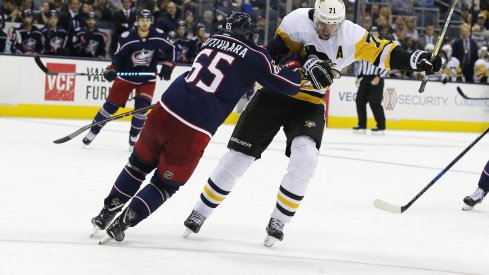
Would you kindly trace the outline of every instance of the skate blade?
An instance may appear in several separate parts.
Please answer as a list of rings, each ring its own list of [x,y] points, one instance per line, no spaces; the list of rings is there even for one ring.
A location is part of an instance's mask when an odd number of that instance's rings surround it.
[[[129,146],[129,152],[131,152],[131,154],[134,150],[134,146]]]
[[[268,247],[272,247],[277,241],[281,241],[280,240],[276,238],[271,236],[267,236],[265,239],[264,244],[264,246]]]
[[[91,238],[98,232],[101,230],[97,225],[94,225],[92,229],[92,231],[90,237]]]
[[[195,233],[191,230],[187,228],[184,233],[183,236],[183,237],[187,239],[190,235],[194,234]]]
[[[469,211],[473,209],[475,207],[471,206],[470,206],[464,203],[462,207],[462,210],[465,211]]]
[[[99,242],[98,244],[101,245],[103,245],[112,240],[112,239],[107,233]]]

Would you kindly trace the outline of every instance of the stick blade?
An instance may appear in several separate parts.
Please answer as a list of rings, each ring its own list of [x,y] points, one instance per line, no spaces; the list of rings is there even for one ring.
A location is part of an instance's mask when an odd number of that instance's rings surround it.
[[[401,207],[393,205],[382,200],[378,199],[376,199],[373,204],[374,204],[375,207],[381,210],[393,213],[401,214],[403,212]]]
[[[64,137],[53,141],[53,143],[57,144],[61,144],[66,142],[72,139],[68,136],[66,136]]]

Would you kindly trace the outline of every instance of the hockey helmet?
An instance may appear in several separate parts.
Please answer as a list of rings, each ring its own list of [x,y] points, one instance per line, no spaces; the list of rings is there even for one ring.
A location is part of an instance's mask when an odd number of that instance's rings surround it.
[[[22,17],[32,17],[33,15],[33,13],[31,9],[26,9],[22,11]]]
[[[326,24],[341,24],[345,19],[346,12],[345,11],[345,5],[343,0],[316,0],[315,3],[314,13],[314,17],[315,21],[319,21]]]
[[[139,11],[136,17],[136,21],[137,21],[142,18],[149,18],[153,23],[154,19],[153,14],[147,9],[141,9],[143,10]]]
[[[47,18],[55,17],[59,17],[59,14],[57,10],[53,9],[51,9],[47,14]]]
[[[452,55],[452,48],[450,44],[446,44],[442,47],[442,51],[446,54],[447,57],[451,57]]]
[[[434,45],[430,43],[428,44],[426,44],[424,48],[425,51],[429,52],[433,52],[434,50]]]
[[[489,54],[488,47],[484,46],[483,46],[479,49],[478,54],[479,58],[483,59],[487,59],[489,58]]]
[[[250,15],[246,13],[240,12],[231,12],[225,20],[223,28],[223,32],[235,36],[246,39],[249,39],[256,43],[257,43],[259,36],[258,32],[259,28],[257,25],[255,18]]]
[[[88,12],[87,16],[87,20],[90,19],[96,19],[96,14],[92,11],[90,12]]]

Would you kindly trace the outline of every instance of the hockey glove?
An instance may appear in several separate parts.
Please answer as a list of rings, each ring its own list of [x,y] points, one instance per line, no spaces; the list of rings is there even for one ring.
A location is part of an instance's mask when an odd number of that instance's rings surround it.
[[[440,72],[440,71],[442,67],[442,61],[440,56],[436,56],[434,60],[433,61],[429,60],[431,59],[431,53],[424,51],[416,50],[411,54],[410,63],[410,64],[414,71],[421,72],[425,72],[428,76],[430,75],[434,75]]]
[[[103,73],[103,75],[108,82],[111,82],[115,80],[117,76],[116,68],[111,65],[106,68],[106,69]]]
[[[171,62],[167,61],[163,62],[159,75],[160,80],[170,80],[172,72],[175,66],[175,64]]]
[[[306,75],[312,84],[315,90],[319,90],[323,89],[329,86],[333,83],[333,75],[331,66],[326,62],[319,59],[315,57],[308,59],[303,66],[306,72]]]

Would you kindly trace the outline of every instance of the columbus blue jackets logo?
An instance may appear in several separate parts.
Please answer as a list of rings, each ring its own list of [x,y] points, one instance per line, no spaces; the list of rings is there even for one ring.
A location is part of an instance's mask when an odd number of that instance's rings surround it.
[[[36,40],[31,38],[28,38],[22,42],[22,44],[24,51],[34,51],[36,47]]]
[[[93,53],[97,52],[97,49],[100,43],[97,41],[93,40],[89,40],[88,43],[87,47],[85,48],[85,52],[88,53]]]
[[[55,49],[60,48],[61,48],[64,42],[64,39],[59,37],[55,37],[53,38],[49,41],[51,48]]]
[[[154,52],[154,50],[145,50],[144,48],[140,51],[138,51],[134,52],[131,58],[134,67],[139,66],[149,66],[153,58]]]

